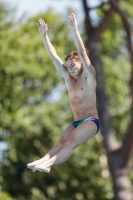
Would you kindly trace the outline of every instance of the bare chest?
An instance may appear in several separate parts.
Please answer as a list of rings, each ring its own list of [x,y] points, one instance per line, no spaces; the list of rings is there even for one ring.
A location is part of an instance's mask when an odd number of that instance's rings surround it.
[[[81,101],[85,99],[91,99],[94,94],[96,86],[96,82],[94,78],[95,77],[90,76],[86,76],[84,72],[83,72],[77,80],[76,82],[73,77],[71,77],[68,73],[68,76],[66,78],[66,85],[68,90],[69,98],[73,101],[77,99]]]

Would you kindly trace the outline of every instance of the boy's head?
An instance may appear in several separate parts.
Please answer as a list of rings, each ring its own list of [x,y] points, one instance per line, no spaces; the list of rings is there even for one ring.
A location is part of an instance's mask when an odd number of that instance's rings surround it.
[[[76,61],[80,61],[81,63],[80,57],[77,51],[71,51],[73,52],[69,52],[65,58],[66,63],[68,61],[66,60],[75,59]]]
[[[68,54],[65,59],[65,60],[67,63],[66,67],[68,71],[73,78],[77,78],[79,77],[81,73],[83,68],[82,65],[80,58],[80,57],[77,51],[75,51],[68,53]]]

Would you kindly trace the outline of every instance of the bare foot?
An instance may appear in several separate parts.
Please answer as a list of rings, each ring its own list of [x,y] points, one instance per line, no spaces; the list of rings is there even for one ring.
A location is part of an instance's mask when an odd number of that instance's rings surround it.
[[[48,163],[45,163],[45,161],[43,162],[42,163],[35,166],[33,170],[34,173],[36,170],[37,170],[41,172],[44,172],[49,173],[51,169],[51,165],[50,167]]]
[[[40,159],[35,161],[28,164],[27,165],[28,168],[30,169],[34,169],[35,166],[40,164],[46,159],[42,158]]]

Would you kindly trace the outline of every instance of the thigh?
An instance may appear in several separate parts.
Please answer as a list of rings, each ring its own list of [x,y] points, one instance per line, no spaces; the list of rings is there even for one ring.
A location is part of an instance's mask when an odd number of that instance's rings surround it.
[[[89,139],[96,134],[97,128],[94,122],[88,120],[86,121],[85,121],[76,128],[75,129],[69,136],[67,140],[68,143],[73,143],[73,147],[75,148],[75,147],[80,145],[84,143]]]
[[[75,128],[71,123],[63,132],[58,142],[57,143],[57,144],[61,143],[59,144],[65,144],[68,138],[75,129]]]

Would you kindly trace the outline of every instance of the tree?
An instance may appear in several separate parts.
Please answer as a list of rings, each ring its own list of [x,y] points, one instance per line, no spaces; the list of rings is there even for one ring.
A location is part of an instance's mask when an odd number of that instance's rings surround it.
[[[132,185],[129,176],[129,162],[131,155],[133,144],[133,58],[132,35],[131,31],[132,19],[133,16],[130,7],[131,1],[120,1],[115,0],[103,1],[96,7],[91,8],[91,7],[87,5],[87,0],[82,0],[85,16],[85,26],[87,38],[87,47],[89,51],[91,61],[95,68],[97,73],[97,92],[98,106],[99,116],[101,124],[101,131],[103,138],[103,142],[107,153],[108,163],[113,182],[114,198],[116,200],[133,200]],[[118,66],[118,62],[122,64],[120,57],[120,55],[124,56],[127,52],[129,52],[130,70],[129,86],[130,86],[128,102],[128,106],[125,110],[123,114],[123,119],[128,117],[127,124],[124,136],[121,132],[119,116],[119,113],[116,118],[111,111],[111,99],[110,93],[106,90],[106,86],[104,84],[104,79],[106,85],[108,80],[109,82],[109,77],[105,77],[110,74],[113,75],[112,70],[113,66],[111,66],[109,62],[111,59],[116,61],[112,63],[114,63],[115,67]],[[98,17],[97,21],[92,20],[90,12],[95,9],[97,10]],[[114,44],[118,42],[115,39],[119,32],[119,39],[121,35],[123,42],[119,40],[119,47]],[[120,106],[116,102],[115,94],[113,93],[114,96],[115,106]],[[125,68],[128,68],[127,60],[124,60],[125,64],[124,63]],[[119,65],[118,73],[122,70]],[[122,136],[123,135],[122,143],[119,142]],[[105,68],[109,67],[108,68],[105,75]],[[110,47],[106,44],[104,43],[109,43]],[[112,51],[111,47],[114,47],[113,51]],[[122,55],[122,51],[124,51],[124,55]],[[104,55],[100,53],[104,51]],[[109,33],[109,28],[112,32]],[[107,40],[104,42],[104,39],[109,39]],[[121,94],[123,91],[121,87]],[[128,59],[127,55],[125,59]],[[114,40],[115,42],[111,42]],[[126,44],[126,48],[124,48]]]

